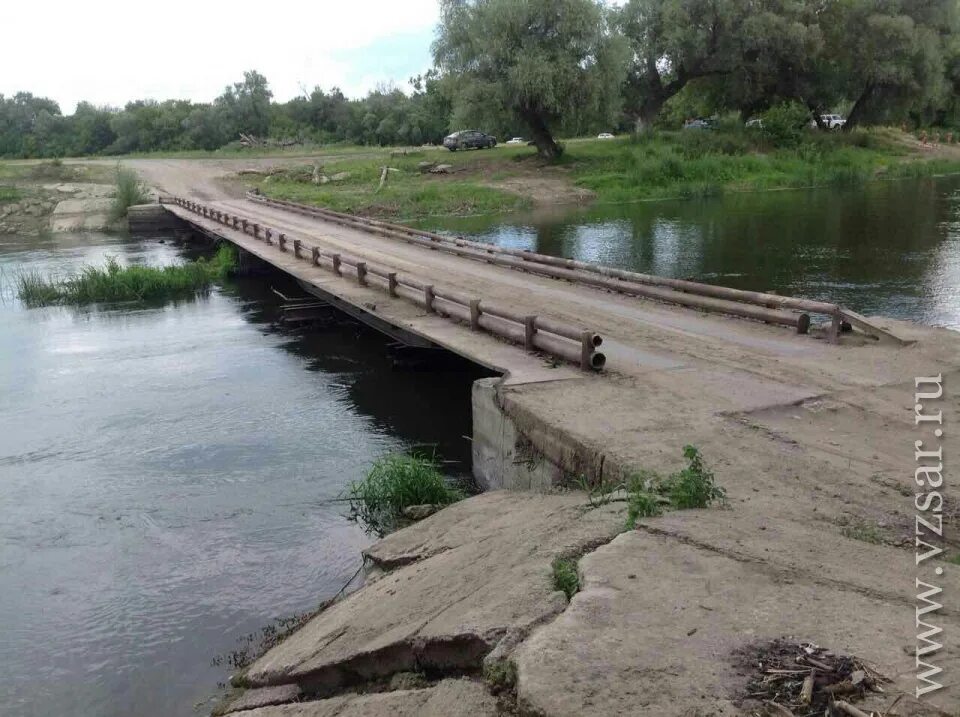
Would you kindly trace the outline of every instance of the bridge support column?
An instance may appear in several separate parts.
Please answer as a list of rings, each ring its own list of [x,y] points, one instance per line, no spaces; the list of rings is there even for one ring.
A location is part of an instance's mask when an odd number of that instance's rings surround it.
[[[425,302],[425,308],[428,313],[435,313],[434,304],[435,294],[433,285],[429,285],[424,288]]]
[[[298,239],[299,240],[294,240],[293,244],[294,248],[294,256],[299,259],[301,255],[301,246],[302,242]]]
[[[469,307],[470,311],[471,329],[475,331],[479,330],[480,326],[480,316],[481,312],[480,307],[481,301],[476,299],[470,301]]]
[[[388,275],[388,289],[390,297],[398,297],[397,289],[398,285],[397,276],[396,272],[390,272]]]
[[[312,254],[312,263],[315,265],[319,265],[320,258],[319,254],[319,250],[317,247],[313,247],[311,254]]]
[[[341,258],[340,254],[332,254],[333,272],[339,276],[342,276],[341,265]]]
[[[531,352],[535,350],[534,338],[537,330],[536,327],[536,316],[531,315],[524,318],[525,338],[525,349]]]
[[[359,262],[356,264],[358,283],[362,286],[368,286],[367,277],[367,266],[365,262]]]

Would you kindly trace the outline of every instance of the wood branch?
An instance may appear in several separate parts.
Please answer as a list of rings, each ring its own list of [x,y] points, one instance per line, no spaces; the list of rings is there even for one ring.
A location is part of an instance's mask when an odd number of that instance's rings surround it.
[[[872,717],[869,714],[844,701],[838,701],[833,705],[838,709],[851,717]]]

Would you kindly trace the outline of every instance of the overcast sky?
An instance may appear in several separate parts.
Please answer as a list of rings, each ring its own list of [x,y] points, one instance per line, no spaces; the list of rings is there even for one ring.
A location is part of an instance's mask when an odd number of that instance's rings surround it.
[[[407,79],[431,67],[430,45],[438,18],[438,0],[230,0],[161,0],[149,3],[132,3],[128,0],[30,0],[4,3],[3,40],[0,44],[0,93],[10,95],[21,90],[56,100],[65,114],[71,113],[79,100],[120,107],[129,100],[178,98],[210,102],[228,84],[241,80],[244,70],[256,69],[267,77],[276,100],[284,101],[301,93],[303,88],[339,86],[348,96],[361,96],[381,82],[393,82],[405,89]]]

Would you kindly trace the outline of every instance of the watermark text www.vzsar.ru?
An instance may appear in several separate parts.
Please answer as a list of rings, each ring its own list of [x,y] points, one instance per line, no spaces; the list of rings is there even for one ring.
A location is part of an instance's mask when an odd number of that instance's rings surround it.
[[[936,560],[943,552],[943,435],[943,413],[939,406],[943,393],[942,374],[935,377],[915,377],[915,424],[922,432],[923,437],[915,441],[915,480],[917,487],[915,498],[915,551],[917,601],[916,611],[917,644],[915,653],[917,677],[916,694],[918,698],[943,687],[935,678],[943,671],[936,662],[943,645],[937,641],[943,631],[938,622],[938,612],[943,606],[936,600],[941,598],[940,578],[944,572],[942,561]]]

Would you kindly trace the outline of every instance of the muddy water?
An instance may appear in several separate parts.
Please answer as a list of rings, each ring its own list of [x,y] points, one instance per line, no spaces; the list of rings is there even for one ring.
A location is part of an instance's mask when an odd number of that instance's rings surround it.
[[[497,244],[667,276],[694,279],[745,289],[764,290],[837,302],[861,312],[916,320],[928,324],[960,328],[960,177],[875,183],[851,190],[828,189],[729,195],[711,200],[648,202],[625,205],[598,205],[584,209],[544,211],[508,217],[479,217],[428,222],[425,226]]]
[[[198,300],[157,307],[117,307],[103,310],[25,309],[9,292],[16,270],[63,271],[113,254],[126,262],[164,263],[181,260],[172,246],[86,234],[48,240],[4,238],[0,246],[4,299],[0,306],[0,660],[0,715],[162,716],[209,712],[211,690],[227,673],[210,660],[271,620],[310,608],[339,589],[355,573],[367,536],[343,517],[343,507],[325,503],[385,452],[433,443],[453,472],[468,471],[470,422],[469,389],[475,375],[458,371],[429,375],[391,372],[381,337],[353,326],[296,335],[274,326],[277,306],[265,280],[248,280]]]

